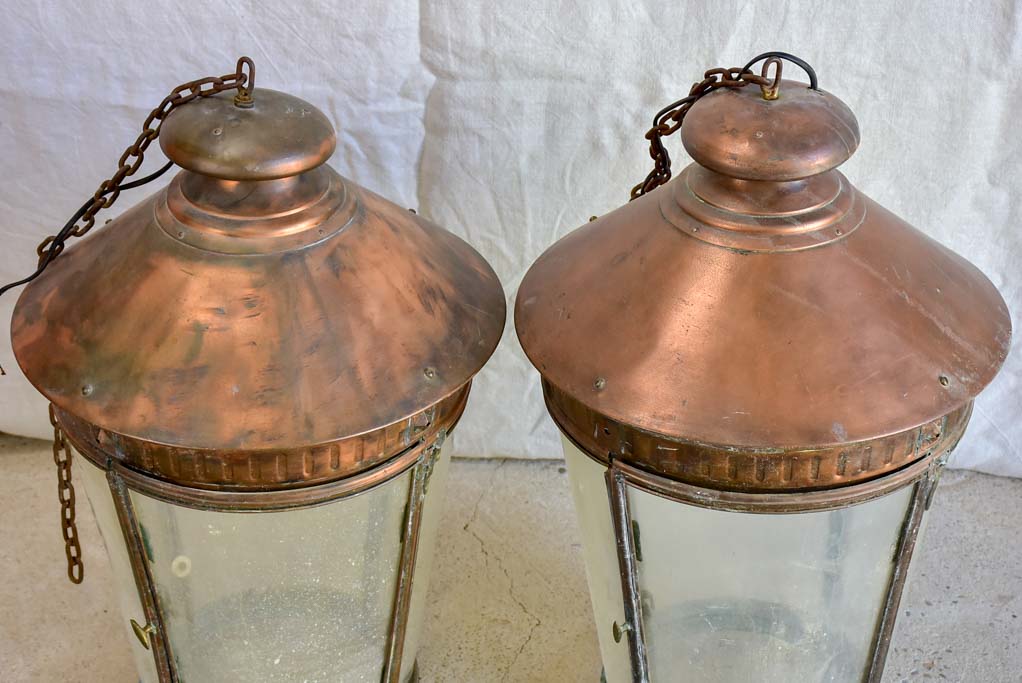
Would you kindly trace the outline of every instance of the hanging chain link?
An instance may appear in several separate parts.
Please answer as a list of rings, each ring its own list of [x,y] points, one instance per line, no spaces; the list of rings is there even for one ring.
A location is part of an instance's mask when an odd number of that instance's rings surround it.
[[[217,77],[207,77],[191,81],[178,86],[149,114],[142,125],[142,131],[133,144],[126,149],[119,159],[117,171],[100,185],[83,214],[69,232],[69,236],[82,237],[94,227],[96,214],[102,209],[111,207],[120,195],[122,181],[136,172],[143,162],[146,150],[158,136],[161,125],[169,113],[178,107],[200,97],[206,97],[233,89],[239,89],[239,107],[251,102],[251,90],[254,86],[254,64],[250,58],[242,57],[237,61],[236,72]],[[59,234],[46,238],[37,248],[40,265],[56,257],[63,249],[63,241],[59,241]],[[243,71],[246,66],[250,69],[248,75]]]
[[[124,183],[125,179],[135,173],[143,163],[146,150],[158,136],[162,123],[171,111],[193,100],[234,89],[238,90],[233,102],[239,107],[248,108],[253,105],[252,90],[254,86],[255,68],[251,58],[242,57],[238,60],[235,72],[222,76],[197,79],[178,86],[148,115],[136,140],[119,158],[117,171],[101,184],[91,199],[84,204],[57,234],[46,238],[37,249],[39,260],[37,269],[34,274],[22,280],[0,288],[0,295],[12,288],[35,279],[63,250],[67,238],[82,237],[94,227],[98,212],[113,205],[121,191],[150,182],[170,168],[173,162],[168,162],[160,171],[132,183]],[[53,455],[58,475],[58,497],[61,507],[61,523],[67,561],[67,575],[72,583],[80,584],[85,576],[76,522],[75,491],[72,480],[72,450],[57,420],[52,403],[49,408],[49,418],[54,430]]]
[[[61,524],[67,562],[67,574],[70,581],[75,584],[80,584],[84,577],[84,568],[76,524],[75,501],[75,491],[72,480],[72,451],[56,418],[52,403],[49,408],[49,418],[54,430],[53,457],[57,468],[58,482],[58,496],[61,506]]]
[[[761,75],[754,74],[746,68],[714,68],[705,72],[702,80],[693,84],[688,95],[658,112],[654,119],[652,128],[644,136],[650,142],[649,153],[654,163],[654,167],[643,181],[632,188],[630,195],[630,201],[644,195],[669,181],[672,176],[670,155],[661,140],[680,129],[685,116],[696,101],[713,91],[723,88],[740,88],[752,84],[761,86],[765,99],[776,99],[781,75],[781,63],[778,57],[771,57],[764,63]],[[772,79],[766,76],[771,63],[777,68]]]
[[[124,183],[125,179],[134,174],[143,163],[146,150],[158,136],[162,124],[171,111],[200,97],[206,97],[234,89],[239,90],[233,102],[242,109],[253,106],[252,92],[255,80],[255,68],[252,59],[242,56],[237,62],[235,72],[219,76],[201,78],[177,86],[144,120],[141,133],[119,158],[117,171],[109,178],[102,182],[94,194],[72,217],[57,234],[48,237],[37,246],[38,263],[37,270],[31,276],[0,288],[0,295],[12,288],[33,280],[64,250],[65,242],[72,237],[83,237],[94,227],[97,213],[112,206],[122,190],[134,188],[156,179],[172,166],[170,161],[156,173],[131,183]]]

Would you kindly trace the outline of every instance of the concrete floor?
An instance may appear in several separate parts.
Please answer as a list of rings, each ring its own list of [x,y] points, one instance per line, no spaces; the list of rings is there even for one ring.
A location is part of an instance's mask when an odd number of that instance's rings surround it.
[[[575,522],[562,463],[555,461],[461,461],[452,468],[420,661],[422,680],[464,682],[513,681],[545,682],[598,681],[600,666]],[[924,681],[1003,683],[1022,681],[1022,534],[1022,481],[951,471],[943,478],[894,640],[885,682]],[[54,472],[48,443],[0,435],[0,601],[0,682],[127,683],[134,680],[127,642],[113,598],[112,579],[88,504],[77,509],[87,572],[85,583],[74,587],[65,579],[63,550],[58,527]]]

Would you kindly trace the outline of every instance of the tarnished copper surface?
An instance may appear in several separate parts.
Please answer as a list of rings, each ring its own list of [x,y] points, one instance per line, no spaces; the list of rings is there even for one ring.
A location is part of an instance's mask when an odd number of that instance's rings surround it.
[[[682,480],[729,490],[825,488],[876,476],[925,454],[911,443],[913,434],[943,420],[967,419],[969,403],[993,378],[1009,350],[1010,322],[1005,304],[991,283],[971,264],[868,199],[832,167],[850,155],[859,138],[853,116],[831,95],[809,93],[803,84],[783,83],[778,100],[764,100],[757,88],[719,89],[694,103],[681,130],[695,156],[716,170],[693,164],[669,183],[572,232],[545,252],[525,275],[517,297],[515,319],[521,345],[546,382],[548,405],[561,427],[586,447]]]
[[[69,413],[57,410],[60,425],[77,450],[101,468],[105,468],[107,459],[116,460],[132,470],[177,486],[211,490],[224,493],[238,491],[279,491],[304,488],[351,477],[375,467],[406,451],[417,444],[430,441],[441,431],[451,431],[464,410],[470,388],[468,383],[444,400],[406,419],[378,430],[312,446],[253,450],[235,449],[199,449],[155,443],[99,428]],[[266,496],[252,500],[268,500]]]
[[[162,125],[159,138],[161,147],[167,157],[183,168],[208,176],[232,180],[265,180],[294,176],[319,166],[328,160],[336,148],[336,135],[330,122],[324,114],[310,103],[291,95],[259,87],[251,92],[252,106],[244,108],[235,105],[233,93],[223,93],[194,101],[171,112]]]
[[[906,431],[869,440],[811,448],[755,448],[700,442],[642,431],[631,425],[607,418],[544,381],[544,394],[551,417],[562,431],[583,450],[605,464],[609,464],[611,454],[616,460],[635,465],[655,474],[692,485],[726,491],[769,492],[812,491],[852,485],[895,472],[916,461],[951,450],[961,437],[971,415],[971,402],[947,415]]]
[[[860,142],[860,132],[854,115],[840,99],[822,90],[813,90],[803,83],[783,79],[777,100],[765,100],[758,88],[721,88],[701,98],[687,114],[680,133],[685,149],[696,163],[720,173],[742,179],[783,181],[805,178],[834,168],[850,158]]]
[[[168,235],[167,214],[187,200],[176,193],[196,180],[184,174],[174,184],[68,250],[57,264],[25,289],[13,314],[13,349],[27,377],[59,408],[103,429],[140,440],[186,448],[244,451],[312,446],[377,430],[401,421],[452,394],[479,370],[498,342],[504,322],[504,298],[497,278],[486,262],[467,244],[426,220],[344,180],[324,167],[337,197],[334,214],[313,206],[318,221],[305,222],[302,209],[290,214],[294,232],[274,228],[248,235],[245,221],[209,214],[206,228],[196,225],[200,204],[189,206],[190,226],[182,237]],[[274,251],[273,241],[323,229],[324,239],[301,249]],[[291,179],[284,179],[280,197],[267,191],[266,216],[290,201]]]

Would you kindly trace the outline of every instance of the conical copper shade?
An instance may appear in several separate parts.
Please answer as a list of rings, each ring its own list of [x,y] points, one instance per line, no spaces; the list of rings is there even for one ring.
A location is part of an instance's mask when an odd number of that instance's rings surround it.
[[[281,92],[256,90],[252,109],[237,108],[227,93],[193,102],[169,114],[159,140],[170,158],[186,169],[166,188],[67,250],[20,298],[13,319],[13,347],[24,373],[62,414],[62,422],[81,439],[120,454],[137,468],[180,483],[196,485],[281,486],[339,478],[389,458],[427,427],[434,431],[461,414],[469,381],[491,355],[503,330],[505,307],[501,286],[489,265],[468,244],[425,219],[354,184],[323,164],[336,145],[332,125],[313,105]]]
[[[833,487],[873,478],[954,444],[964,428],[972,399],[991,381],[1006,356],[1010,334],[1008,311],[994,287],[974,266],[861,194],[835,167],[850,156],[859,142],[859,129],[849,109],[833,95],[784,80],[779,100],[764,99],[758,88],[722,88],[697,100],[683,122],[682,139],[695,161],[668,184],[572,232],[544,253],[525,276],[517,297],[516,326],[524,350],[543,377],[547,403],[560,428],[596,458],[612,457],[681,481],[725,490],[782,491]]]

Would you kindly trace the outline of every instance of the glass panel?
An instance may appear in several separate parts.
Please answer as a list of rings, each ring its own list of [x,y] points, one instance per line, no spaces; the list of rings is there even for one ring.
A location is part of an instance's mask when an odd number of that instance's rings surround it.
[[[144,648],[134,635],[129,620],[133,618],[140,624],[146,624],[146,617],[137,590],[128,553],[105,472],[76,452],[73,462],[74,478],[82,483],[109,557],[122,617],[122,621],[141,683],[157,683],[158,677],[152,652]]]
[[[683,505],[636,489],[629,489],[631,513],[639,529],[642,558],[638,570],[651,677],[654,683],[677,680],[712,682],[810,683],[859,681],[867,670],[874,637],[892,574],[893,558],[914,488],[910,486],[874,501],[838,510],[786,515],[744,514]]]
[[[429,482],[423,507],[418,550],[409,614],[402,660],[402,679],[408,680],[412,672],[419,646],[425,614],[426,601],[431,574],[437,533],[443,511],[447,477],[450,461],[451,439],[449,436],[444,445]]]
[[[222,681],[367,681],[380,682],[396,585],[401,546],[400,539],[411,471],[373,490],[318,507],[274,513],[235,513],[206,511],[177,507],[132,491],[132,498],[165,617],[173,653],[182,683]]]
[[[615,539],[605,478],[606,467],[595,461],[581,451],[568,439],[562,435],[562,442],[573,496],[581,532],[586,571],[606,680],[611,683],[631,681],[630,665],[627,638],[615,643],[612,633],[613,622],[624,623],[624,616],[620,574]]]

